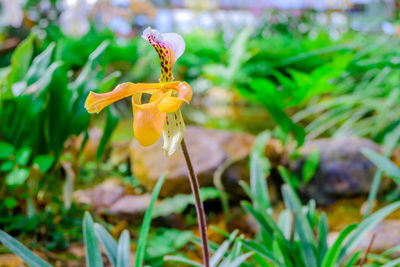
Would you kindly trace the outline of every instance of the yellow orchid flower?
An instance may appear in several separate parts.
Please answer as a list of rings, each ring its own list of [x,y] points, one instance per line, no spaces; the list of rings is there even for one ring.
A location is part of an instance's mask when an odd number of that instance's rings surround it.
[[[173,33],[166,33],[162,34],[148,27],[143,33],[142,37],[150,43],[155,49],[159,57],[161,65],[161,75],[159,83],[123,83],[119,85],[112,91],[107,93],[101,94],[90,92],[85,103],[85,107],[89,113],[98,113],[105,107],[128,96],[132,96],[132,104],[134,117],[133,128],[134,134],[138,142],[145,147],[154,144],[163,134],[164,144],[163,148],[167,155],[172,155],[180,145],[185,132],[185,126],[179,109],[183,102],[189,103],[192,96],[192,88],[185,82],[173,82],[172,70],[176,61],[183,53],[185,49],[185,43],[183,39],[179,34]],[[141,99],[143,93],[152,94],[148,103],[142,103]]]

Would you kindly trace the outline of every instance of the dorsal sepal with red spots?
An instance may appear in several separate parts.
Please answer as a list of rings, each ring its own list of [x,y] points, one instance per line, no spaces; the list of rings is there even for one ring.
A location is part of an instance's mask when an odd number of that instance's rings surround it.
[[[175,33],[164,33],[162,34],[157,31],[152,29],[149,27],[143,31],[142,38],[148,41],[155,49],[159,57],[161,66],[161,73],[160,82],[165,82],[172,81],[173,79],[172,69],[176,61],[183,53],[185,49],[185,43],[183,39],[179,34]]]

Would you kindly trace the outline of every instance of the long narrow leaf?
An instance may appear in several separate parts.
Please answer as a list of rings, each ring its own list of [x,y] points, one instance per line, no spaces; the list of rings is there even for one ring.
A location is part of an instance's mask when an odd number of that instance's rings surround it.
[[[344,266],[345,267],[353,267],[358,260],[362,254],[362,251],[356,251],[358,252],[354,253],[346,263]]]
[[[244,254],[238,257],[232,262],[227,266],[231,267],[237,267],[241,265],[244,261],[252,255],[253,255],[253,252],[249,252],[249,253]]]
[[[86,252],[86,263],[87,267],[103,267],[102,259],[99,248],[97,242],[96,236],[94,231],[93,220],[89,213],[85,211],[83,222],[83,233],[84,241]]]
[[[203,267],[203,265],[199,263],[182,257],[176,256],[165,256],[164,259],[166,261],[178,262],[179,263],[186,264],[190,266],[197,267]]]
[[[301,246],[303,255],[308,267],[317,267],[317,260],[315,254],[315,238],[311,226],[309,222],[303,213],[301,204],[299,200],[293,190],[287,185],[282,186],[282,192],[285,204],[288,208],[295,211],[295,228],[300,238]]]
[[[130,239],[129,232],[126,230],[124,230],[121,235],[119,239],[118,245],[117,267],[129,267],[130,265],[130,259],[129,261],[130,255]]]
[[[146,243],[152,217],[151,216],[152,211],[155,203],[157,199],[162,186],[164,181],[166,177],[166,174],[163,174],[156,184],[153,190],[150,203],[145,213],[142,225],[140,230],[137,250],[135,263],[135,267],[141,267],[143,263],[145,252]]]
[[[332,246],[328,251],[323,261],[322,266],[323,267],[333,267],[335,264],[339,255],[341,246],[346,237],[357,227],[357,224],[350,224],[352,225],[348,225],[345,229],[341,231],[338,237]]]
[[[266,250],[262,245],[254,241],[250,240],[244,240],[243,243],[250,251],[253,251],[266,259],[276,264],[277,266],[284,267],[285,265],[281,263],[278,259],[275,258],[274,254],[270,251]]]
[[[104,248],[104,249],[109,260],[114,267],[118,266],[117,265],[117,243],[104,227],[97,223],[94,223],[94,228],[96,236]]]
[[[210,266],[213,267],[217,267],[218,264],[224,256],[225,254],[228,250],[230,245],[233,241],[238,232],[237,230],[233,232],[228,239],[229,240],[224,241],[222,244],[213,255],[210,260]]]
[[[7,248],[18,256],[26,263],[30,266],[33,267],[49,267],[53,266],[49,264],[42,259],[31,251],[25,246],[2,230],[0,230],[0,242],[4,244]]]
[[[384,157],[375,151],[365,148],[361,150],[364,156],[365,156],[371,161],[380,169],[384,172],[391,178],[399,185],[400,185],[400,168],[399,168],[393,163],[388,159]]]
[[[400,202],[395,202],[383,208],[371,215],[366,219],[362,221],[358,227],[350,234],[346,240],[344,245],[341,250],[339,255],[338,262],[341,262],[357,245],[366,233],[372,229],[381,221],[387,216],[394,211],[400,208]]]
[[[400,258],[397,258],[397,259],[390,261],[390,262],[383,265],[380,266],[382,267],[395,267],[400,265]]]
[[[318,265],[322,265],[321,264],[327,252],[328,248],[327,242],[328,228],[327,218],[325,213],[323,213],[320,217],[318,224],[318,236],[319,240],[318,241]]]

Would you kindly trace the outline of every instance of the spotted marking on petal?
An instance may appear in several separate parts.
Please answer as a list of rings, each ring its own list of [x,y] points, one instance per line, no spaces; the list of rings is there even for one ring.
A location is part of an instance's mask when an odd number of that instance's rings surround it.
[[[163,132],[163,136],[164,142],[163,148],[165,152],[168,156],[172,155],[178,148],[181,143],[183,136],[184,138],[185,130],[185,125],[180,110],[177,110],[179,111],[167,113],[166,122],[164,126]]]
[[[155,49],[159,57],[160,61],[161,69],[161,73],[160,82],[167,82],[173,80],[172,70],[174,65],[176,61],[183,53],[185,49],[185,43],[183,39],[179,34],[173,33],[166,33],[162,34],[157,31],[152,29],[150,27],[144,30],[142,37],[150,43]]]

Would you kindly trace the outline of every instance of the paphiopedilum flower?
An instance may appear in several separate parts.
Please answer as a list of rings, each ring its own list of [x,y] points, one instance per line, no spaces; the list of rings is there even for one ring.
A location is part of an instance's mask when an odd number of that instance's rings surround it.
[[[185,133],[185,127],[180,110],[180,107],[183,102],[189,103],[192,96],[192,88],[185,82],[173,81],[172,69],[177,59],[183,54],[185,47],[185,43],[183,39],[179,34],[173,33],[166,33],[162,34],[148,27],[141,36],[150,43],[155,49],[159,57],[161,65],[161,75],[159,83],[131,83],[129,82],[118,85],[112,92],[101,94],[91,92],[87,98],[85,103],[85,107],[89,113],[98,113],[105,107],[125,97],[132,96],[132,104],[134,117],[133,130],[136,138],[139,143],[144,146],[148,146],[154,144],[163,134],[164,144],[163,148],[168,155],[173,154],[179,146]],[[142,103],[142,93],[151,94],[150,100],[146,103]]]

